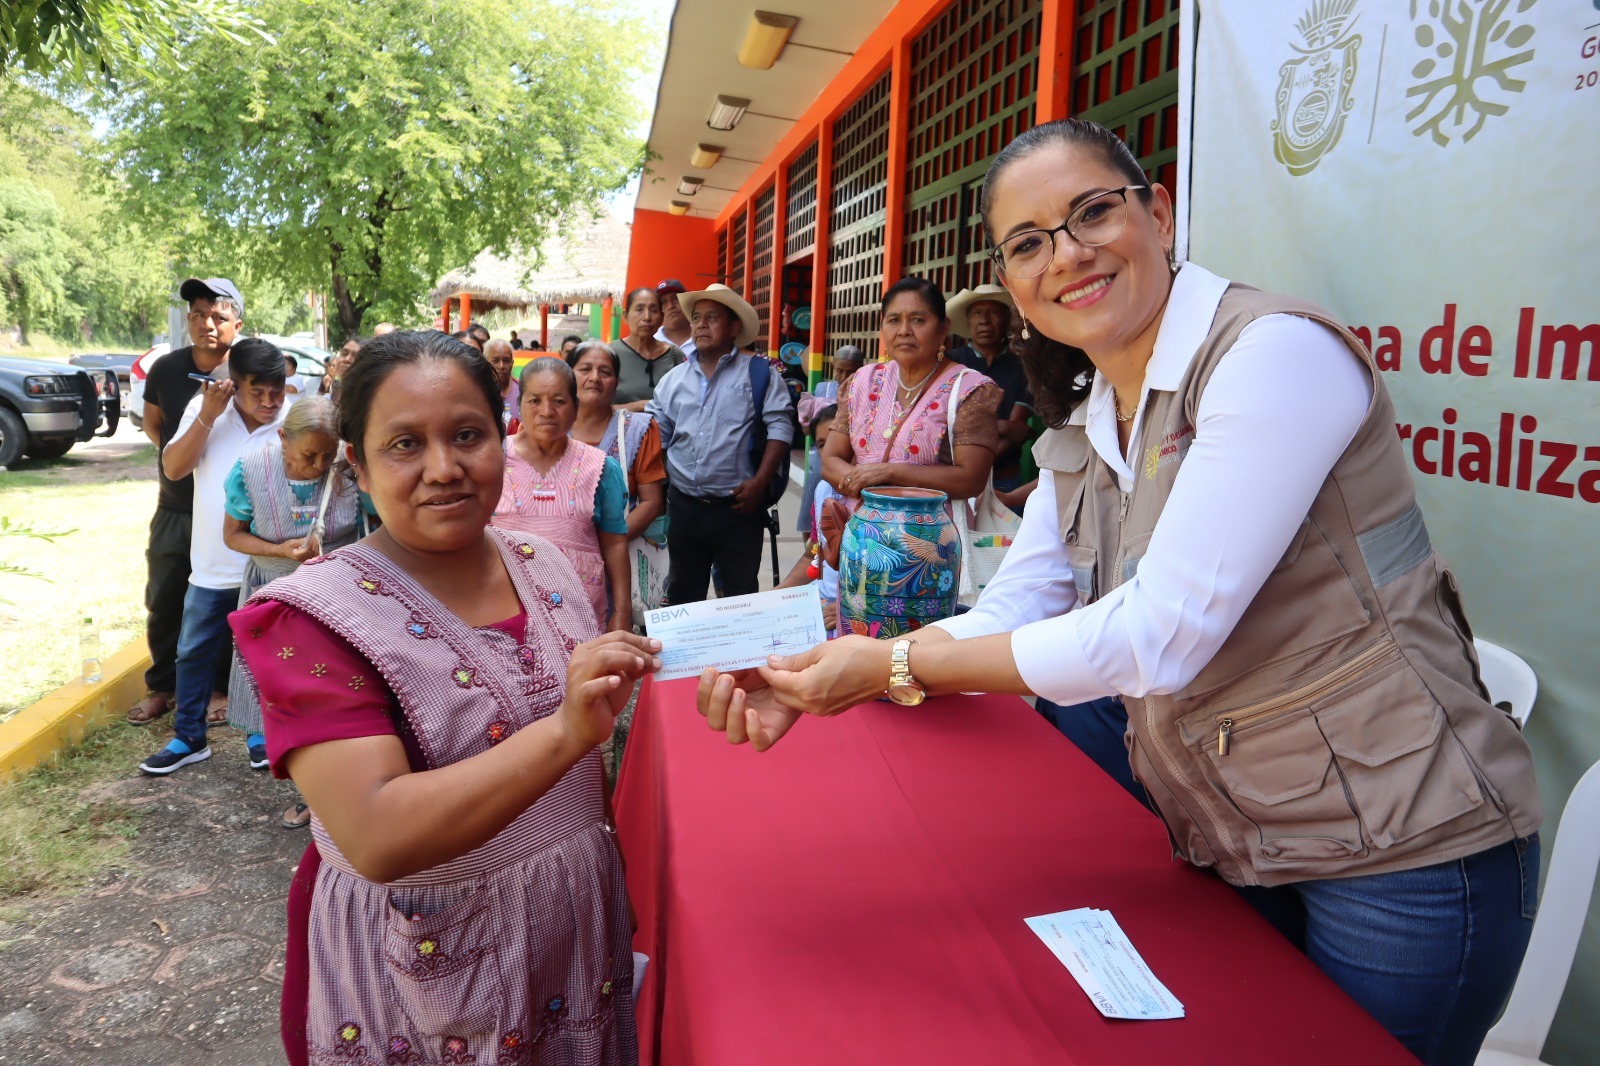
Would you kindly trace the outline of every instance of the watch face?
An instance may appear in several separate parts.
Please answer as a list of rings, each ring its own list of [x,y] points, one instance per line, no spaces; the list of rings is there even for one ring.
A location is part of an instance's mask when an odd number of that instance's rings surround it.
[[[891,700],[898,704],[908,706],[917,706],[925,700],[926,694],[922,689],[914,685],[892,685],[887,689],[887,694]]]

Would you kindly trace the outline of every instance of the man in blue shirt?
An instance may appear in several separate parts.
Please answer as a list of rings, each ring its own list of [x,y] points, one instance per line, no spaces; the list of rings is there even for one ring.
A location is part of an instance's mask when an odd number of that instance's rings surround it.
[[[673,605],[705,600],[712,567],[717,567],[726,596],[756,593],[765,523],[764,495],[780,464],[786,461],[793,434],[790,394],[780,375],[767,369],[764,394],[753,396],[752,355],[738,350],[756,340],[761,326],[755,309],[728,287],[716,283],[705,290],[676,296],[690,323],[694,345],[692,358],[665,374],[646,409],[659,425],[666,456],[669,571],[667,598]],[[753,436],[764,425],[767,441],[757,463],[749,455]]]

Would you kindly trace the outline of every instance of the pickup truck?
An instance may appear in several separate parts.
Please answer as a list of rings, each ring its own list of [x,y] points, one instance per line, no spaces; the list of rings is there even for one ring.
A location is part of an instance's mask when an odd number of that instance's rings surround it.
[[[9,468],[22,455],[38,459],[56,458],[66,453],[74,444],[91,439],[100,430],[105,437],[114,433],[120,417],[121,395],[117,375],[112,369],[84,369],[54,362],[0,355],[0,468]]]

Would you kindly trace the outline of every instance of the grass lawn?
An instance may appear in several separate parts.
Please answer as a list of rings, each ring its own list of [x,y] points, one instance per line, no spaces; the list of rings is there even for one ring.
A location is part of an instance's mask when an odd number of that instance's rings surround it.
[[[140,810],[96,793],[95,784],[127,776],[137,760],[149,754],[154,742],[150,729],[113,725],[94,732],[81,744],[65,752],[52,764],[15,781],[0,784],[0,852],[8,857],[0,867],[0,921],[20,916],[9,913],[17,900],[65,892],[84,886],[102,869],[122,862],[138,829]]]
[[[0,476],[0,516],[44,530],[74,531],[52,542],[23,537],[0,537],[0,560],[36,571],[49,581],[0,573],[0,664],[0,720],[80,674],[79,635],[81,618],[92,617],[100,635],[102,661],[144,632],[145,547],[156,498],[154,446],[124,433],[91,449],[83,444],[57,460],[24,462]]]

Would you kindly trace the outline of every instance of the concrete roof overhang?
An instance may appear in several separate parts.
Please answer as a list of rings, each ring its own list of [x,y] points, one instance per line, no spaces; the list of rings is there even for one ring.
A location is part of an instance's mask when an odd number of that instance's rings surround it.
[[[640,184],[636,207],[666,212],[674,199],[690,202],[692,217],[715,218],[766,159],[895,5],[896,0],[759,0],[760,9],[798,16],[799,22],[779,60],[769,70],[751,70],[739,64],[736,55],[758,7],[757,2],[730,0],[679,0],[674,11],[648,144],[656,155]],[[705,122],[718,94],[750,99],[749,110],[733,131],[712,130]],[[699,142],[723,146],[724,155],[713,167],[701,170],[690,167],[690,156]],[[684,175],[705,179],[697,195],[686,197],[674,191]]]

